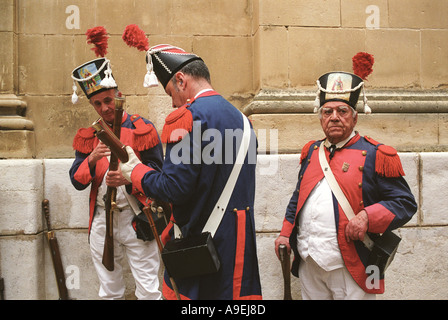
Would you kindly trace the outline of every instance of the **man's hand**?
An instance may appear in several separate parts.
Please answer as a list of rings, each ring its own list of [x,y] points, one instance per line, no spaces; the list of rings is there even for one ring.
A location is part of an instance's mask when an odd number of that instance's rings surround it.
[[[90,154],[88,157],[89,168],[90,166],[91,170],[101,158],[105,157],[110,156],[111,152],[109,148],[102,142],[100,141],[98,145],[95,148]]]
[[[280,260],[279,251],[279,245],[283,244],[287,247],[287,251],[289,255],[291,252],[291,248],[289,242],[289,238],[284,236],[279,236],[275,241],[275,252],[276,254],[278,259]]]
[[[121,171],[123,176],[127,181],[131,182],[131,176],[132,172],[135,167],[136,166],[141,163],[141,162],[136,155],[133,150],[130,146],[126,146],[126,150],[128,154],[129,158],[129,160],[125,163],[120,162],[119,164],[119,168]]]
[[[366,211],[362,210],[353,218],[349,221],[345,229],[345,233],[346,241],[349,242],[352,240],[358,240],[363,241],[366,233],[368,229],[368,216]]]
[[[110,187],[120,187],[118,186],[129,184],[129,181],[125,178],[124,178],[120,169],[119,167],[117,171],[109,171],[106,176],[106,185]]]

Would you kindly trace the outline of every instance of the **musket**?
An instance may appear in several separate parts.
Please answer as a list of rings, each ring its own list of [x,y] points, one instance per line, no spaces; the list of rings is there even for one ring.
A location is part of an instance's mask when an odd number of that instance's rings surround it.
[[[44,199],[42,202],[42,208],[45,218],[47,226],[47,230],[46,234],[48,241],[50,250],[58,288],[59,296],[59,300],[68,300],[69,298],[68,291],[66,285],[66,281],[61,259],[60,252],[58,244],[57,239],[54,232],[51,228],[50,218],[49,203],[49,199]]]
[[[121,162],[126,163],[129,159],[128,153],[125,149],[126,145],[123,144],[119,139],[112,131],[108,125],[106,124],[102,118],[100,118],[94,122],[91,126],[95,131],[95,134],[100,141],[102,141]]]
[[[160,238],[152,216],[151,209],[150,207],[146,206],[142,209],[147,218],[152,231],[155,238],[158,246],[159,252],[161,254],[163,250],[163,245]],[[163,212],[169,207],[169,203],[168,206],[162,205],[158,206],[158,205],[152,207],[156,209],[158,214],[163,214],[166,220],[169,215],[168,216],[166,212]],[[169,278],[170,281],[176,296],[176,300],[181,300],[179,292],[176,284],[173,278],[168,274]]]
[[[279,246],[279,258],[280,258],[283,275],[284,283],[284,299],[282,300],[292,300],[291,291],[291,287],[290,266],[290,255],[288,254],[286,245],[282,244],[280,245]]]
[[[114,252],[113,229],[113,213],[116,208],[116,200],[117,188],[108,186],[105,198],[106,230],[104,245],[102,262],[106,269],[110,271],[114,271]],[[123,113],[123,106],[125,99],[124,97],[115,97],[115,104],[113,128],[113,132],[117,139],[120,140],[122,119]],[[111,152],[109,164],[109,171],[116,171],[119,165],[117,157],[115,153]]]

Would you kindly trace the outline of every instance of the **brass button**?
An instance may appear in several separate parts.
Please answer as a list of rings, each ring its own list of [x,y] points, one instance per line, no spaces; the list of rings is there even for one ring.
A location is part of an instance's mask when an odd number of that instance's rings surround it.
[[[362,182],[361,182],[357,185],[360,187],[362,187]]]
[[[362,171],[363,171],[364,167],[365,166],[359,166],[359,170]]]
[[[367,152],[366,151],[362,151],[362,155],[365,156],[366,156]]]
[[[363,201],[361,199],[360,204],[361,207],[363,205]]]
[[[315,144],[314,149],[315,150],[318,148]]]

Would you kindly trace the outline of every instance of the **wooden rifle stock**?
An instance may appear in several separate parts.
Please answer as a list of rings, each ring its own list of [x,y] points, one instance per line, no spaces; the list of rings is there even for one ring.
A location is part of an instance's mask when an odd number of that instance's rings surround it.
[[[59,298],[61,300],[68,300],[69,298],[68,292],[65,281],[66,281],[61,259],[60,252],[56,236],[55,237],[54,231],[51,230],[50,216],[49,207],[49,200],[45,199],[42,202],[42,207],[46,222],[48,230],[46,234],[50,248],[51,256],[55,273],[57,285],[58,286]]]
[[[145,214],[147,218],[152,231],[155,238],[158,246],[159,252],[161,254],[163,250],[163,245],[160,238],[152,216],[151,209],[147,206],[143,207],[143,211]],[[181,300],[179,292],[176,284],[174,280],[170,275],[169,278],[176,296],[176,300]],[[166,213],[163,213],[165,216],[166,217]]]
[[[110,271],[114,271],[114,252],[113,229],[113,213],[116,208],[116,198],[117,188],[108,186],[107,189],[105,201],[106,226],[106,230],[102,262],[106,269]],[[115,108],[114,115],[113,132],[117,139],[120,140],[122,119],[123,113],[123,106],[125,99],[121,97],[115,97]],[[115,153],[111,152],[110,158],[109,171],[116,171],[119,165],[117,157]]]
[[[284,300],[292,300],[291,291],[291,286],[290,265],[290,255],[288,254],[286,245],[281,244],[283,245],[279,245],[279,255],[281,263],[283,275],[284,283]]]
[[[107,146],[109,147],[111,151],[122,163],[126,163],[129,159],[129,157],[125,148],[126,147],[112,131],[107,124],[106,125],[101,117],[90,126],[95,130],[95,134],[99,140],[103,142]]]

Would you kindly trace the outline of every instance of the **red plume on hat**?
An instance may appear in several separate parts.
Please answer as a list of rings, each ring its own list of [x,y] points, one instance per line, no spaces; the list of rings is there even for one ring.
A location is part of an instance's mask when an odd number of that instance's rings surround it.
[[[371,74],[373,70],[372,67],[374,63],[374,56],[366,52],[359,52],[352,58],[353,66],[353,70],[355,74],[364,80],[366,80],[367,76]]]
[[[367,77],[371,74],[373,70],[372,67],[374,63],[374,56],[366,52],[359,52],[354,56],[352,57],[353,69],[354,73],[365,81]],[[364,101],[364,111],[367,115],[371,113],[371,109],[367,103],[367,98],[365,92],[364,83],[362,86]]]
[[[124,41],[128,46],[137,48],[140,51],[145,51],[149,50],[149,41],[144,31],[140,29],[138,25],[133,24],[126,26],[126,27],[122,36],[123,41]]]
[[[154,72],[152,63],[150,57],[148,57],[149,41],[145,33],[139,26],[135,24],[130,25],[126,26],[122,36],[123,41],[129,46],[137,48],[140,51],[145,51],[147,55],[147,72],[145,76],[143,86],[148,88],[149,87],[154,87],[158,85],[158,81],[157,77]]]
[[[107,54],[108,40],[109,37],[105,28],[101,26],[98,26],[87,30],[86,34],[87,38],[87,43],[96,45],[92,49],[95,53],[98,58],[99,56],[103,57]]]

